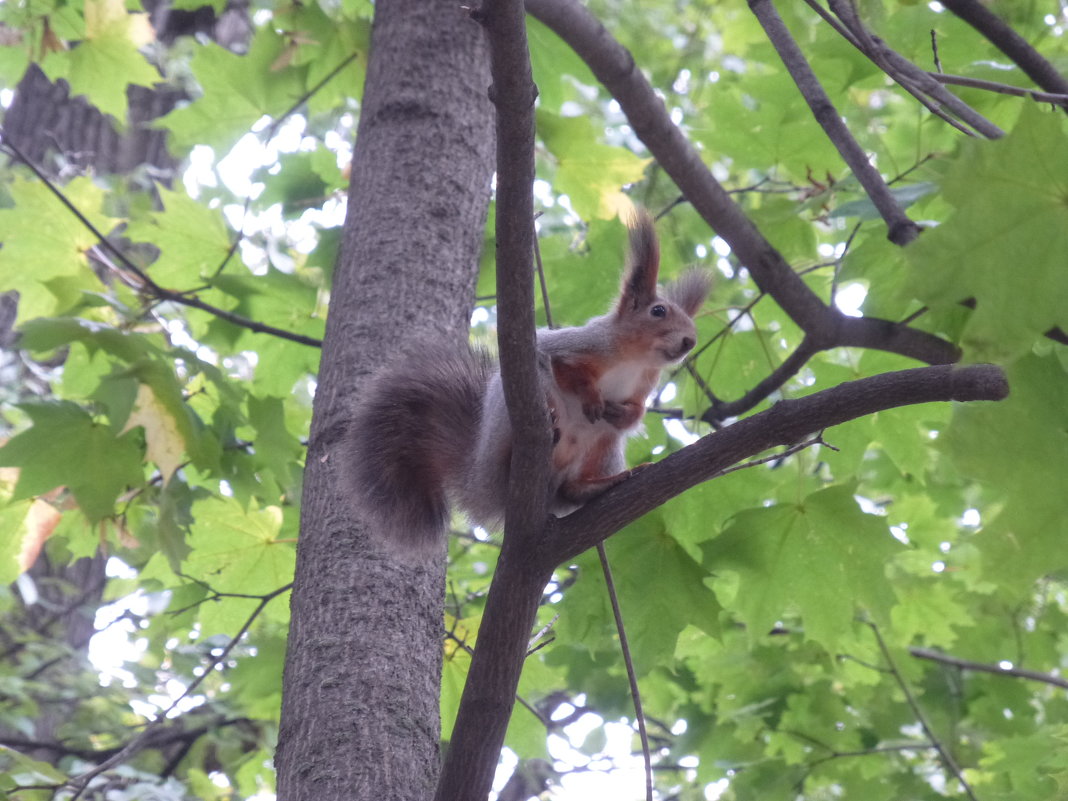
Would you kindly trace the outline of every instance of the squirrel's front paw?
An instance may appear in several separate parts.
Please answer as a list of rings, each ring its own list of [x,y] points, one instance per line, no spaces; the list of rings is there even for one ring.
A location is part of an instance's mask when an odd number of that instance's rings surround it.
[[[640,421],[644,413],[644,406],[630,401],[617,402],[613,401],[606,401],[603,415],[603,419],[615,427],[621,429],[631,428]]]
[[[583,403],[582,410],[584,415],[589,422],[593,423],[603,418],[605,414],[605,403],[599,399],[597,402]]]

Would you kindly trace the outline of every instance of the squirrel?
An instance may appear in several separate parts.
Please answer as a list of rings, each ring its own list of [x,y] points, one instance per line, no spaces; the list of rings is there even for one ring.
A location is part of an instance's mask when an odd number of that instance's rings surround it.
[[[392,549],[401,555],[426,554],[441,546],[449,519],[449,501],[461,507],[472,522],[491,530],[502,526],[507,492],[512,435],[500,374],[493,360],[480,351],[422,342],[420,349],[376,375],[346,433],[341,454],[345,488],[359,501]],[[553,426],[550,511],[560,517],[631,476],[624,462],[625,439],[639,430],[648,397],[657,385],[663,367],[680,361],[697,343],[693,319],[711,288],[711,276],[704,269],[690,268],[658,295],[659,247],[652,217],[641,211],[630,228],[629,253],[618,300],[612,310],[578,327],[537,330],[538,368]]]

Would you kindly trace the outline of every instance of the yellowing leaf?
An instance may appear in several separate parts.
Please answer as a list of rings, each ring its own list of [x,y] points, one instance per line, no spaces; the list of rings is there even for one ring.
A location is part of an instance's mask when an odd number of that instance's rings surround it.
[[[147,448],[147,458],[158,465],[162,474],[164,483],[168,481],[180,465],[185,451],[185,443],[176,420],[148,385],[140,383],[133,409],[121,434],[139,425],[144,428]]]
[[[102,112],[110,115],[121,123],[125,122],[127,109],[126,89],[129,84],[151,86],[160,80],[160,75],[137,49],[152,40],[153,34],[146,14],[128,14],[122,0],[85,0],[85,39],[74,49],[49,54],[41,66],[52,80],[63,78],[69,83],[71,96],[83,95]]]
[[[540,111],[537,118],[539,133],[558,162],[553,188],[568,195],[574,209],[585,218],[610,219],[627,211],[632,205],[622,192],[624,186],[641,179],[650,160],[641,158],[625,148],[602,144],[590,121],[583,117],[563,117]]]
[[[0,507],[0,582],[11,583],[18,575],[32,567],[45,542],[52,533],[63,516],[57,508],[39,498],[17,501]],[[0,498],[9,499],[18,481],[19,470],[15,468],[0,468]]]
[[[86,0],[84,10],[86,29],[86,39],[91,40],[113,36],[117,38],[124,38],[138,46],[143,46],[154,38],[151,26],[146,13],[128,13],[123,0]]]
[[[0,508],[0,582],[9,583],[34,564],[44,544],[54,531],[62,516],[61,512],[49,503],[39,499],[28,499],[21,501],[16,501]]]

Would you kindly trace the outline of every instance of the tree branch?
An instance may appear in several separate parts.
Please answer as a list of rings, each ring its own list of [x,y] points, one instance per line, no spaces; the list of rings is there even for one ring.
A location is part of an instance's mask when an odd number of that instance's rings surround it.
[[[534,104],[536,92],[531,73],[522,0],[488,0],[473,16],[484,26],[489,44],[493,84],[489,92],[497,112],[496,262],[502,383],[512,429],[513,445],[505,530],[501,553],[488,596],[483,621],[435,797],[439,801],[487,798],[503,742],[538,605],[550,572],[532,567],[548,511],[551,429],[536,357],[532,260],[533,246]]]
[[[955,15],[970,25],[999,49],[1038,85],[1048,92],[1063,95],[1068,94],[1068,80],[1057,71],[1050,62],[994,13],[975,0],[942,0],[942,4]]]
[[[1062,94],[1043,92],[977,78],[943,73],[927,72],[933,79],[945,84],[965,87],[1022,97],[1027,97],[1039,102],[1057,105],[1068,109],[1068,94]]]
[[[864,189],[887,225],[889,241],[905,247],[917,238],[921,228],[907,216],[879,173],[851,133],[778,13],[772,0],[749,0],[750,8],[761,24],[816,119]]]
[[[664,105],[633,61],[632,57],[585,8],[573,0],[527,0],[527,10],[551,29],[575,50],[618,102],[637,135],[707,223],[726,241],[761,290],[773,296],[785,313],[809,335],[820,349],[841,346],[840,335],[848,331],[851,339],[862,337],[872,347],[897,353],[931,364],[951,363],[959,358],[959,351],[954,345],[930,334],[895,323],[871,318],[848,318],[838,310],[823,303],[742,211],[705,165],[701,157],[670,118]]]
[[[1064,689],[1068,689],[1068,679],[1042,672],[1013,667],[1009,668],[1003,668],[999,665],[995,665],[967,660],[930,649],[915,647],[911,647],[908,652],[914,657],[956,667],[964,670],[982,672],[1013,678],[1022,678],[1052,685]]]
[[[947,110],[979,134],[987,138],[994,139],[1004,136],[1004,131],[959,99],[926,72],[889,47],[885,42],[868,31],[851,0],[828,0],[830,8],[852,34],[851,42],[896,82],[918,99],[934,113],[949,121],[942,110]],[[933,103],[928,102],[925,98],[930,98]]]
[[[968,798],[972,801],[978,800],[952,755],[937,737],[904,678],[898,670],[878,628],[874,623],[869,623],[877,642],[878,646],[891,673],[905,697],[908,704],[929,740],[935,747],[945,767],[955,776]]]
[[[773,447],[792,444],[817,431],[886,409],[928,402],[998,400],[1008,395],[1008,386],[1001,368],[991,365],[954,366],[942,365],[887,373],[846,383],[802,398],[782,401],[765,411],[713,433],[654,464],[635,472],[634,476],[568,516],[551,521],[544,548],[547,570],[571,559],[685,490],[716,476],[735,463]]]
[[[140,289],[158,301],[167,301],[201,310],[239,326],[260,333],[264,333],[313,347],[321,347],[322,340],[287,331],[257,322],[209,304],[194,296],[161,287],[143,270],[132,261],[97,228],[32,161],[21,152],[0,128],[0,138],[13,156],[27,166],[46,187],[79,221],[89,231],[97,238],[100,248],[110,254],[128,271],[137,277]]]

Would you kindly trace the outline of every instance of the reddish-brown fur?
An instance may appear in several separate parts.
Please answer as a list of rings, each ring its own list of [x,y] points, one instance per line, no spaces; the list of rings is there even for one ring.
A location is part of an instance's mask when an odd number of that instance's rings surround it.
[[[439,550],[452,503],[464,508],[472,520],[491,529],[502,525],[508,489],[512,435],[500,374],[483,356],[433,343],[426,343],[381,374],[367,391],[365,401],[349,429],[341,455],[345,475],[365,511],[376,521],[383,536],[403,553],[428,555]],[[552,513],[565,514],[632,475],[624,459],[625,439],[639,429],[648,396],[654,391],[663,368],[682,359],[696,343],[695,317],[709,289],[709,274],[691,269],[658,295],[659,250],[652,217],[641,212],[631,228],[629,257],[618,300],[610,312],[579,327],[538,331],[537,340],[545,391],[554,426]]]

